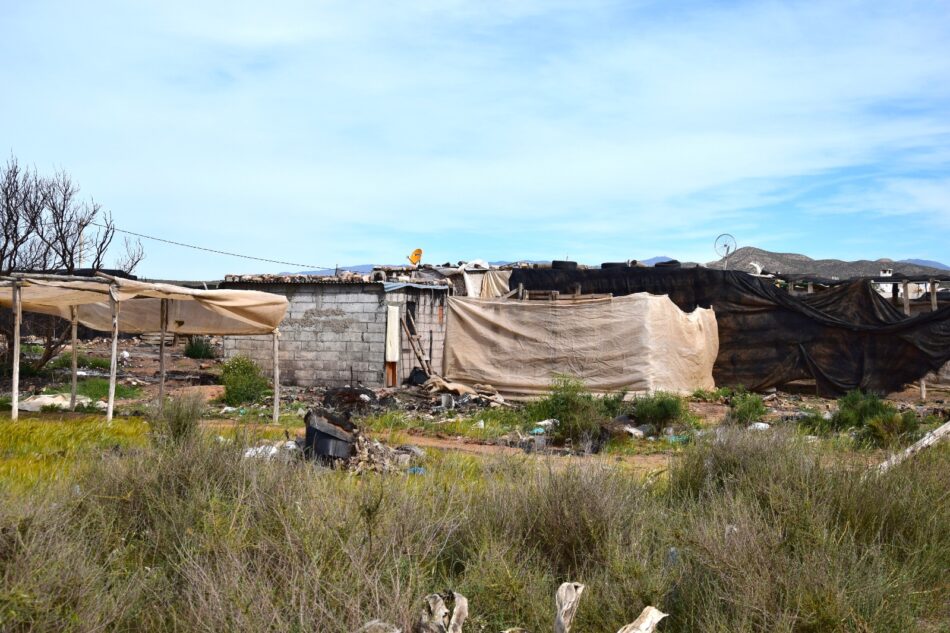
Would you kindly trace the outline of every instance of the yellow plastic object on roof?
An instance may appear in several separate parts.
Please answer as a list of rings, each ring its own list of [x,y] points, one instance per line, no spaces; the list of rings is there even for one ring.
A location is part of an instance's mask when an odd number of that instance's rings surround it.
[[[423,252],[422,249],[416,248],[412,253],[408,258],[408,259],[412,265],[418,265],[421,261]]]

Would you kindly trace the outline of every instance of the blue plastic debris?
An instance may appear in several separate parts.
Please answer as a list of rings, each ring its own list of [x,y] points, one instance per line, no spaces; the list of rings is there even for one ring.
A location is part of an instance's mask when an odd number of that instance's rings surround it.
[[[536,427],[529,432],[532,435],[542,435],[546,432],[544,428],[539,426],[540,427]]]
[[[408,474],[418,475],[422,475],[426,473],[425,468],[418,466],[414,466],[407,469]]]

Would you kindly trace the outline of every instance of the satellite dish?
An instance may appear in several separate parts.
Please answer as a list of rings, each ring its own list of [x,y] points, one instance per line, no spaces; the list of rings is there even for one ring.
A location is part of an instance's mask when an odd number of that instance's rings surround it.
[[[735,252],[737,247],[735,238],[731,234],[725,233],[717,237],[714,244],[715,251],[723,261],[723,269],[725,270],[728,257]]]
[[[422,249],[416,248],[407,258],[413,266],[418,265],[421,261],[423,252]]]

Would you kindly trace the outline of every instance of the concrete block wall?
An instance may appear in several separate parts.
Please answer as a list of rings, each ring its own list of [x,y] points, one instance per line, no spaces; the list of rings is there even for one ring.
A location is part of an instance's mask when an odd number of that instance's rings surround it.
[[[341,386],[358,382],[368,387],[381,387],[385,381],[386,305],[399,305],[401,317],[405,317],[407,301],[416,301],[416,322],[427,354],[431,343],[434,370],[441,371],[445,331],[444,304],[447,292],[410,288],[384,294],[382,284],[228,284],[232,288],[260,290],[285,295],[290,303],[288,314],[279,327],[281,333],[279,358],[282,384],[305,386]],[[261,365],[268,376],[272,373],[273,342],[269,336],[226,336],[224,340],[224,352],[227,359],[240,354],[249,356]],[[418,363],[400,326],[401,356],[397,374],[401,383]]]
[[[416,303],[415,323],[424,352],[430,358],[433,370],[440,375],[442,371],[442,366],[447,314],[445,307],[447,291],[435,291],[416,288],[407,288],[402,291],[388,294],[387,303],[400,305],[400,317],[405,318],[409,301]],[[401,331],[401,355],[398,370],[399,383],[407,379],[413,368],[421,365],[411,347],[407,336]]]
[[[283,294],[290,302],[288,313],[280,325],[280,349],[279,358],[282,383],[303,386],[340,386],[357,382],[370,386],[382,386],[384,379],[384,361],[386,317],[385,296],[380,284],[251,284],[241,287]],[[224,337],[224,353],[228,358],[241,354],[249,356],[261,365],[269,375],[272,370],[272,342],[266,337],[242,336]]]

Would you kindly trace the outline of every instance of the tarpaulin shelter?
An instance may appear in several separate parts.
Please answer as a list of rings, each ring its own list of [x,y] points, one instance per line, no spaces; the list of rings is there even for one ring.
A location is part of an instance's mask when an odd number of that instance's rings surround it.
[[[686,314],[667,298],[643,293],[623,297],[557,301],[491,300],[451,297],[448,302],[449,315],[444,352],[444,372],[447,380],[469,384],[488,383],[507,397],[535,396],[548,392],[555,373],[563,373],[581,380],[594,392],[603,393],[624,390],[639,392],[662,390],[681,392],[714,387],[712,371],[718,348],[716,321],[712,310],[699,308]]]
[[[58,316],[72,322],[72,383],[71,406],[75,407],[76,385],[77,324],[112,333],[110,379],[107,418],[111,421],[114,405],[118,333],[161,333],[160,352],[160,399],[164,396],[165,366],[165,333],[186,334],[264,334],[273,336],[275,362],[278,354],[278,325],[284,317],[288,304],[286,298],[269,293],[244,290],[199,290],[163,283],[152,283],[109,276],[102,274],[92,277],[22,274],[0,280],[0,285],[11,292],[0,292],[0,306],[13,308],[14,314],[13,387],[12,418],[17,418],[19,366],[19,330],[22,311]],[[279,415],[279,369],[274,362],[274,420]]]
[[[879,392],[895,391],[950,361],[950,306],[909,318],[881,297],[865,279],[847,282],[823,292],[803,297],[793,296],[770,280],[735,271],[722,271],[703,268],[664,270],[644,268],[614,268],[594,270],[521,269],[513,271],[509,287],[523,286],[526,290],[554,290],[562,292],[611,293],[616,296],[645,292],[667,296],[684,311],[706,306],[714,308],[719,331],[719,352],[713,372],[717,385],[742,385],[754,389],[764,389],[800,379],[814,378],[819,393],[834,396],[855,388]]]

